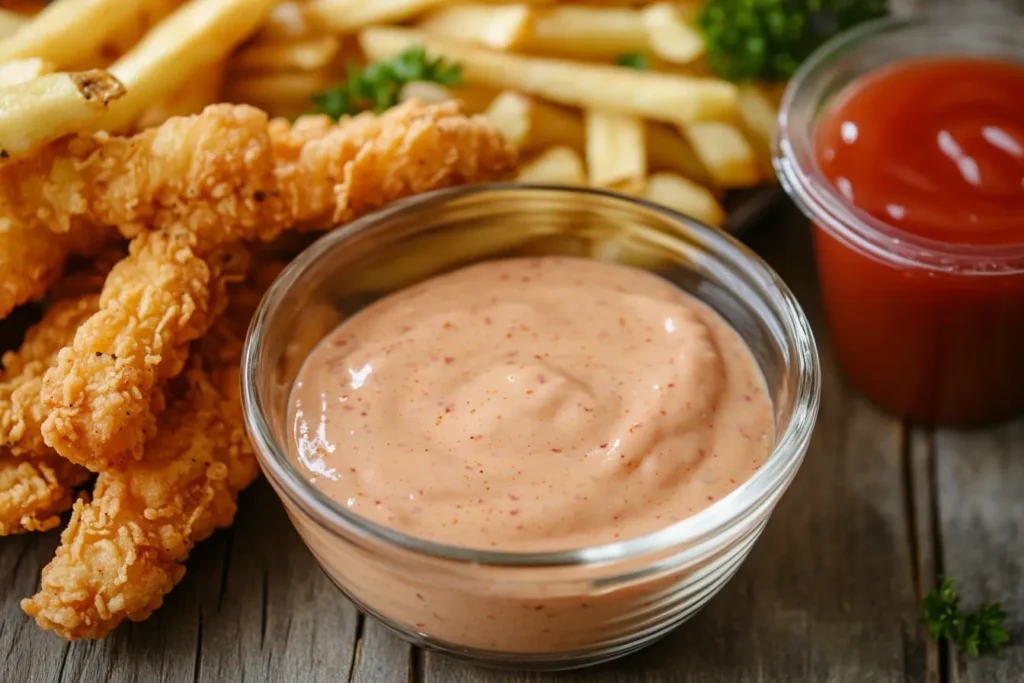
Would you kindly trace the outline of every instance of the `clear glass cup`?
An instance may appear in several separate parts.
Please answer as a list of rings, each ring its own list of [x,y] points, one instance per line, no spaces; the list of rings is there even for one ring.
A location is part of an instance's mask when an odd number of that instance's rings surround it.
[[[1000,246],[952,244],[911,234],[877,219],[851,205],[822,174],[814,150],[817,122],[835,98],[857,79],[870,72],[907,59],[944,56],[986,57],[1024,64],[1024,21],[1007,13],[951,12],[867,23],[833,39],[813,54],[789,83],[781,106],[775,152],[776,172],[789,195],[814,224],[814,244],[820,286],[834,346],[842,366],[853,383],[878,405],[902,417],[929,422],[976,424],[1024,413],[1024,236],[1024,229],[1019,243]]]
[[[288,267],[267,294],[253,322],[243,360],[243,398],[248,427],[262,467],[298,531],[327,574],[359,606],[414,643],[490,665],[542,669],[573,668],[614,658],[646,646],[691,616],[721,588],[741,564],[802,461],[817,414],[820,386],[818,358],[809,324],[789,290],[759,258],[725,234],[667,210],[625,196],[585,189],[499,185],[446,190],[406,200],[321,238]],[[293,380],[308,352],[342,320],[379,296],[448,270],[486,259],[530,254],[571,254],[630,264],[654,271],[711,306],[743,337],[757,359],[774,403],[777,442],[765,466],[728,496],[696,515],[651,534],[601,546],[540,553],[491,552],[443,545],[411,537],[359,517],[312,486],[297,467],[292,451],[288,401]]]

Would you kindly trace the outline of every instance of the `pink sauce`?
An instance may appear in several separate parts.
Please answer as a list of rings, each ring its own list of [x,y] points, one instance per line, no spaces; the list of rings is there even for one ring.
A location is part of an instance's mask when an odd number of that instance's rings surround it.
[[[711,505],[748,479],[765,461],[773,446],[773,411],[758,366],[742,340],[716,313],[669,283],[642,270],[581,259],[546,257],[481,263],[427,281],[378,301],[338,327],[308,357],[293,388],[294,455],[315,486],[362,516],[412,536],[467,547],[513,551],[568,549],[608,543],[656,531]]]

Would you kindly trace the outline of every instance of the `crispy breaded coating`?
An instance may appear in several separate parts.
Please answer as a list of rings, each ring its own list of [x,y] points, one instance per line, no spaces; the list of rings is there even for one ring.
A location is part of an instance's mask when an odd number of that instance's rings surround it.
[[[46,371],[41,390],[42,404],[49,413],[41,429],[47,444],[69,460],[95,471],[122,467],[141,456],[144,442],[155,432],[156,416],[163,404],[160,390],[164,382],[180,373],[187,357],[189,343],[202,336],[227,303],[226,286],[243,278],[248,257],[240,247],[213,252],[204,259],[193,250],[189,233],[174,230],[142,233],[131,243],[129,256],[116,265],[106,279],[97,312],[79,327],[70,346],[60,352],[55,366]]]
[[[0,305],[0,320],[6,317],[19,305],[41,299],[52,285],[60,279],[68,257],[73,254],[92,254],[116,234],[107,227],[90,226],[86,229],[62,234],[54,234],[42,225],[13,221],[5,210],[0,210]]]
[[[461,184],[503,179],[515,170],[515,152],[482,117],[466,117],[457,102],[428,106],[411,101],[380,115],[366,114],[335,124],[324,117],[305,118],[292,125],[284,121],[268,122],[265,113],[245,105],[212,105],[196,116],[169,119],[162,126],[125,139],[101,135],[58,143],[39,154],[0,166],[0,213],[15,222],[63,232],[104,224],[117,225],[129,238],[147,229],[184,225],[194,234],[200,250],[235,240],[270,240],[300,223],[311,229],[325,229],[408,194]]]
[[[8,221],[5,225],[0,224],[0,272],[4,273],[0,281],[0,319],[5,318],[19,305],[42,298],[51,284],[59,278],[69,252],[66,238],[31,225],[13,224]]]
[[[245,433],[239,390],[239,365],[244,336],[261,292],[250,290],[233,297],[230,308],[197,345],[185,375],[177,381],[186,385],[161,417],[158,434],[146,444],[147,457],[124,470],[109,470],[99,474],[91,502],[76,501],[71,519],[53,560],[43,570],[40,591],[33,597],[22,601],[22,608],[43,627],[67,639],[103,637],[125,619],[143,620],[162,604],[163,597],[185,574],[183,563],[194,546],[218,528],[229,525],[235,513],[237,493],[255,478],[259,468]]]
[[[62,140],[31,156],[11,161],[0,167],[0,214],[19,224],[61,232],[103,224],[120,226],[131,236],[147,227],[168,228],[197,207],[235,201],[254,182],[263,182],[273,172],[265,113],[247,106],[215,105],[199,116],[170,119],[162,125],[125,138],[104,133]]]
[[[52,162],[64,178],[59,186],[51,186],[27,166],[21,171],[35,178],[22,183],[35,202],[47,201],[55,223],[80,231],[79,220],[107,221],[133,233],[139,220],[158,226],[171,219],[176,242],[141,231],[132,247],[131,255],[110,274],[99,313],[80,328],[72,348],[62,353],[56,367],[47,373],[42,395],[45,405],[53,411],[42,428],[46,441],[62,455],[95,471],[121,466],[138,457],[155,423],[152,405],[160,384],[181,371],[188,343],[200,336],[209,317],[206,302],[209,277],[203,274],[202,254],[241,239],[273,240],[295,225],[323,230],[406,196],[440,187],[498,177],[513,168],[514,154],[483,119],[467,119],[456,105],[425,106],[410,102],[379,116],[363,115],[336,126],[320,116],[289,127],[281,122],[268,123],[264,114],[248,107],[212,106],[199,116],[171,120],[159,129],[125,139],[99,137],[84,146],[92,151],[72,166],[64,156]],[[53,196],[66,186],[81,193],[75,200]],[[70,182],[66,174],[76,172],[86,181]]]
[[[398,199],[435,189],[504,179],[515,169],[516,153],[483,117],[466,117],[457,101],[428,106],[412,100],[381,115],[363,114],[337,126],[329,127],[323,117],[302,118],[289,129],[282,120],[271,122],[271,138],[280,157],[294,161],[277,165],[276,189],[279,198],[290,210],[292,221],[305,229],[326,230],[370,212]]]
[[[79,326],[98,310],[99,294],[87,294],[57,301],[49,307],[41,320],[27,331],[23,342],[19,350],[6,352],[2,357],[3,373],[0,383],[0,443],[6,446],[14,456],[52,455],[53,451],[44,442],[41,431],[42,424],[49,412],[41,400],[40,393],[45,372],[55,364],[59,351],[72,341]]]
[[[98,294],[102,291],[105,280],[114,266],[128,255],[128,242],[121,240],[110,243],[86,258],[74,257],[69,259],[63,276],[49,288],[47,295],[50,301],[82,296],[86,294]]]
[[[55,454],[31,458],[16,457],[4,448],[0,453],[0,536],[37,531],[46,531],[58,525],[62,513],[71,507],[73,488],[81,484],[90,476],[88,471],[65,460]]]
[[[58,353],[73,337],[78,326],[98,308],[98,294],[87,294],[57,301],[48,308],[42,319],[28,330],[20,348],[3,354],[3,374],[0,383],[0,443],[4,444],[0,449],[0,536],[31,531],[44,531],[58,525],[61,513],[72,507],[72,489],[90,477],[88,471],[61,458],[44,443],[40,430],[46,412],[39,397],[43,374],[55,361]]]

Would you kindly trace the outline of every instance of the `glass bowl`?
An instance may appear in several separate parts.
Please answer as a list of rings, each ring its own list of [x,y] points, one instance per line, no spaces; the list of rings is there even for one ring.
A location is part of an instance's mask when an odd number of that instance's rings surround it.
[[[949,423],[982,423],[1024,413],[1024,241],[995,247],[952,244],[911,234],[859,210],[844,198],[821,172],[813,146],[819,117],[861,76],[904,60],[943,56],[986,57],[1024,64],[1024,20],[997,12],[955,12],[873,21],[839,35],[814,52],[789,83],[781,105],[774,158],[777,175],[790,196],[814,225],[814,248],[821,291],[835,350],[850,380],[873,401],[894,414],[917,421]]]
[[[729,580],[749,551],[803,459],[817,414],[820,390],[819,364],[811,330],[791,292],[757,256],[723,233],[654,205],[611,193],[586,189],[509,185],[494,185],[446,190],[411,198],[324,236],[297,258],[268,291],[252,323],[243,361],[243,399],[248,427],[263,469],[305,543],[337,586],[365,611],[416,644],[489,665],[539,669],[574,668],[625,655],[652,642],[694,614]],[[308,352],[343,319],[382,295],[445,271],[486,259],[528,254],[568,254],[629,264],[654,271],[717,310],[746,341],[761,368],[773,403],[777,431],[773,453],[756,474],[726,497],[697,514],[651,534],[601,546],[540,553],[492,552],[438,544],[408,536],[360,517],[314,488],[299,470],[292,455],[289,399],[292,383]]]

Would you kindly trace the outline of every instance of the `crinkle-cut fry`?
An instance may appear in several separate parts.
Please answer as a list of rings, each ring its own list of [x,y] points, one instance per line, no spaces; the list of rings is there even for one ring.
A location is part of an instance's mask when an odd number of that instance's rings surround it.
[[[37,458],[28,459],[15,456],[6,450],[0,450],[0,536],[50,530],[59,524],[61,514],[71,507],[74,487],[83,483],[90,475],[88,471],[63,459],[55,454]]]
[[[44,442],[40,428],[49,411],[42,401],[40,393],[45,372],[55,364],[59,352],[72,341],[79,326],[98,310],[99,294],[91,294],[57,301],[49,307],[41,320],[28,330],[19,350],[6,352],[2,358],[4,372],[0,384],[0,440],[14,456],[52,456],[53,452]]]
[[[164,125],[126,139],[99,135],[56,145],[39,155],[0,166],[0,214],[41,231],[48,227],[59,231],[91,225],[118,225],[127,237],[145,230],[183,224],[204,248],[231,241],[254,239],[269,240],[300,222],[310,229],[330,229],[338,219],[409,193],[466,183],[503,179],[515,171],[515,152],[482,117],[466,117],[457,101],[428,106],[411,100],[381,115],[365,114],[335,124],[324,116],[301,120],[292,126],[286,121],[268,122],[265,114],[249,106],[214,105],[198,116],[169,119]],[[361,192],[385,190],[380,197],[362,196]]]
[[[145,440],[155,432],[156,414],[162,408],[161,384],[182,372],[191,342],[203,335],[226,304],[226,285],[243,277],[248,256],[240,247],[214,252],[204,258],[192,249],[190,233],[178,231],[144,233],[132,241],[129,256],[117,264],[106,279],[98,311],[80,326],[71,345],[61,351],[55,366],[46,371],[40,396],[49,413],[41,429],[47,444],[67,459],[95,471],[124,466],[141,457]]]
[[[125,619],[136,621],[147,618],[185,573],[183,563],[194,546],[217,529],[229,525],[235,515],[237,493],[255,478],[259,469],[245,433],[239,391],[239,365],[244,334],[261,293],[245,288],[232,298],[231,306],[199,343],[184,378],[188,387],[161,416],[159,432],[146,446],[148,456],[128,469],[103,472],[98,477],[91,502],[77,502],[54,559],[43,570],[40,590],[31,598],[21,601],[22,608],[42,627],[69,639],[103,637]]]

